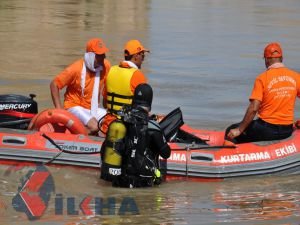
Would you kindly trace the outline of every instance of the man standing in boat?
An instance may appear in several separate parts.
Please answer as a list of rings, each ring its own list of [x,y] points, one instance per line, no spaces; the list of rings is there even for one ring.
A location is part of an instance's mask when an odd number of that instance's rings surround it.
[[[288,68],[282,63],[283,59],[282,49],[279,43],[269,43],[264,50],[264,59],[267,70],[258,76],[255,81],[252,93],[249,99],[250,103],[243,119],[240,123],[231,125],[225,132],[225,139],[238,143],[268,140],[278,140],[286,138],[291,135],[293,130],[294,112],[295,101],[297,96],[300,97],[300,75],[296,72]],[[258,115],[258,119],[253,120],[256,115]]]
[[[118,65],[113,66],[110,70],[105,81],[104,89],[103,93],[104,99],[104,105],[106,106],[108,113],[103,120],[101,129],[105,134],[107,130],[110,123],[117,118],[116,116],[123,106],[130,106],[132,101],[133,95],[135,89],[138,85],[143,83],[147,83],[147,79],[140,69],[145,58],[145,53],[150,51],[142,45],[140,41],[136,40],[131,40],[126,43],[124,50],[124,56],[125,60]]]
[[[106,113],[106,109],[99,108],[100,98],[100,94],[104,84],[104,80],[110,68],[110,64],[105,55],[109,50],[108,49],[100,38],[95,38],[88,41],[86,47],[86,52],[83,59],[78,60],[69,66],[54,78],[50,85],[51,94],[54,105],[57,108],[65,108],[80,119],[87,128],[90,134],[96,133],[98,130],[98,120],[102,118]],[[64,88],[66,86],[66,91],[64,95],[64,104],[62,105],[60,98],[60,90]]]

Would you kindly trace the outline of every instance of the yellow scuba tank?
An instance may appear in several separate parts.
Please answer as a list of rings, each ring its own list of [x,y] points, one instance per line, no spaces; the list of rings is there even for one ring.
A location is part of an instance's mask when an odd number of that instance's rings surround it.
[[[109,126],[106,138],[104,143],[102,147],[103,147],[102,155],[101,178],[107,181],[111,181],[117,176],[121,175],[122,156],[121,155],[125,148],[125,144],[124,140],[126,133],[126,128],[123,122],[119,120],[117,120],[112,122]]]

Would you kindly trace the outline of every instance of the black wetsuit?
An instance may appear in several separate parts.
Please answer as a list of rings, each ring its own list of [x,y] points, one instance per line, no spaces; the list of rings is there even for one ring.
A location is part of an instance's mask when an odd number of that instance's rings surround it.
[[[150,187],[155,184],[159,184],[161,180],[161,177],[156,177],[155,172],[159,167],[158,162],[158,157],[160,156],[166,160],[170,155],[171,150],[167,142],[159,125],[156,121],[150,120],[149,121],[132,124],[127,124],[128,130],[127,129],[128,135],[126,142],[126,149],[124,154],[122,154],[122,174],[116,177],[113,181],[113,186],[122,187]]]

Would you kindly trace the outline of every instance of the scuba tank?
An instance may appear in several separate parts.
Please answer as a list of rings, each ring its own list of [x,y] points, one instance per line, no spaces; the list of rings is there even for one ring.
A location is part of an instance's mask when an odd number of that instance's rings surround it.
[[[123,122],[119,120],[117,120],[112,122],[109,126],[106,138],[102,146],[101,151],[102,166],[101,167],[101,174],[100,178],[107,181],[111,181],[116,177],[120,175],[121,175],[122,157],[123,152],[125,148],[125,143],[124,143],[126,132],[126,128]]]

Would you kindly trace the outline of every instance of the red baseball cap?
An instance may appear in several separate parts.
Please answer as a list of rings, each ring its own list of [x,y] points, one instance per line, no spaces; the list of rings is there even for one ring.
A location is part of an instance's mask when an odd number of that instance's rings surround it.
[[[265,47],[264,52],[264,58],[278,58],[282,57],[282,50],[280,44],[276,42],[274,42],[269,44]]]
[[[105,45],[102,39],[98,38],[95,38],[91,39],[87,42],[86,47],[86,52],[94,52],[94,53],[99,55],[104,54],[110,50],[105,46]]]

